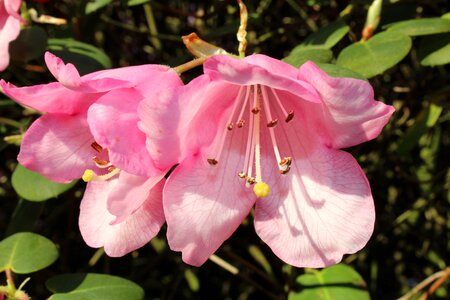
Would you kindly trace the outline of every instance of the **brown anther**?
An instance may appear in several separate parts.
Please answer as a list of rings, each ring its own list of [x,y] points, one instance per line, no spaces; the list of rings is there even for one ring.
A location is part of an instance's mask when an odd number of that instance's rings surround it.
[[[103,149],[97,142],[93,142],[91,145],[92,148],[99,153],[100,153],[104,150]]]
[[[244,126],[245,122],[246,121],[242,119],[238,121],[236,126],[239,128],[242,128]]]
[[[110,173],[116,169],[117,168],[113,166],[109,166],[111,167],[108,167],[107,171],[109,172],[107,173]]]
[[[294,117],[294,111],[290,111],[286,117],[285,122],[287,123],[291,121]]]
[[[280,168],[279,173],[283,175],[288,173],[290,171],[290,167],[286,167],[288,168],[281,170]]]
[[[255,183],[256,181],[254,177],[247,176],[246,179],[246,184],[251,185]]]
[[[233,123],[231,122],[227,125],[227,129],[231,131],[233,128]]]
[[[245,179],[247,176],[248,175],[244,172],[239,172],[238,175],[241,179]]]
[[[251,110],[253,114],[258,114],[260,112],[260,108],[256,107],[255,107]]]
[[[268,127],[272,128],[276,126],[278,122],[278,119],[275,119],[273,120],[268,123],[267,122],[267,127]]]
[[[280,167],[280,171],[279,169],[280,174],[285,174],[289,172],[292,161],[292,157],[284,157],[279,163]]]
[[[219,162],[215,159],[207,159],[207,162],[211,165],[217,165],[218,163]]]
[[[100,166],[104,166],[109,164],[109,162],[105,160],[101,159],[99,159],[99,158],[95,156],[92,158],[94,162]]]

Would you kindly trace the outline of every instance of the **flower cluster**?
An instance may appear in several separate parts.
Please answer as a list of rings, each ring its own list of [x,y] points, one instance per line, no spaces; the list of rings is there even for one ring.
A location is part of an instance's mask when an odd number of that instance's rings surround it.
[[[368,181],[355,159],[342,149],[373,139],[378,136],[394,111],[392,107],[375,100],[372,88],[368,82],[356,79],[330,77],[310,61],[297,68],[264,55],[251,55],[241,59],[225,54],[210,56],[204,63],[204,74],[184,85],[174,69],[159,65],[145,65],[101,71],[81,76],[72,64],[66,64],[48,52],[45,56],[46,64],[58,82],[28,87],[19,87],[0,81],[3,92],[19,103],[45,113],[30,126],[23,139],[18,159],[21,164],[55,181],[64,182],[82,178],[88,183],[80,208],[79,227],[84,240],[92,247],[103,247],[109,256],[121,256],[143,246],[157,234],[163,224],[167,223],[167,239],[172,250],[181,251],[185,263],[198,266],[205,262],[253,211],[255,231],[279,258],[292,265],[302,267],[323,267],[339,262],[344,254],[357,252],[366,244],[372,234],[375,218],[374,205]]]

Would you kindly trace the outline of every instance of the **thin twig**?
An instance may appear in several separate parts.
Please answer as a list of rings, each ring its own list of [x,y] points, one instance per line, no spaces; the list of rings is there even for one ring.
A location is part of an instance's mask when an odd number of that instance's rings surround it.
[[[443,272],[442,270],[443,274],[440,277],[440,278],[435,281],[430,287],[420,298],[420,300],[427,300],[429,296],[433,294],[450,276],[450,267],[447,267]]]
[[[397,299],[398,300],[407,300],[414,296],[414,295],[427,286],[432,282],[436,280],[437,278],[441,277],[444,273],[444,271],[440,271],[438,272],[433,274],[428,277],[415,286],[415,287],[403,296]]]

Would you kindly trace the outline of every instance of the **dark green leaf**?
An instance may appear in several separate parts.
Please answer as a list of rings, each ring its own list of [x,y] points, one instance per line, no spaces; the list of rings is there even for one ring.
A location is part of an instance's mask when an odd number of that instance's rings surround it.
[[[408,53],[411,47],[411,40],[408,36],[395,32],[382,32],[372,37],[370,40],[358,42],[351,45],[344,49],[338,56],[336,64],[341,67],[349,69],[359,73],[368,78],[381,74],[386,70],[392,67],[402,60]]]
[[[17,233],[5,239],[0,242],[0,272],[6,269],[10,269],[14,272],[20,274],[25,274],[34,272],[42,269],[52,264],[58,257],[58,251],[55,245],[51,241],[44,237],[37,234],[26,232],[20,232],[22,233]]]
[[[310,60],[317,63],[326,63],[332,60],[333,55],[330,49],[325,49],[317,48],[309,47],[303,48],[297,48],[291,52],[288,56],[282,60],[296,67],[298,67],[307,61]]]
[[[445,33],[447,34],[442,34],[425,37],[422,39],[419,47],[419,51],[418,55],[420,60],[420,63],[425,66],[429,66],[442,65],[450,63],[450,33]]]
[[[302,288],[300,292],[290,292],[288,299],[291,300],[321,300],[325,299],[330,300],[366,300],[370,299],[369,293],[366,289],[366,285],[363,279],[355,270],[348,266],[342,264],[338,264],[319,271],[314,270],[314,274],[305,274],[298,277],[297,281],[301,286]]]
[[[103,69],[107,69],[113,67],[110,58],[100,49],[88,44],[71,39],[49,39],[49,50],[56,55],[65,61],[65,63],[73,63],[78,69],[81,75]]]
[[[78,273],[76,274],[63,274],[50,278],[46,283],[47,288],[54,293],[50,298],[52,300],[72,300],[76,299],[103,300],[139,300],[144,298],[144,292],[142,288],[130,280],[115,276],[101,274],[87,273]]]
[[[85,11],[86,14],[89,14],[96,11],[101,8],[107,5],[113,1],[111,0],[92,0],[86,4]]]
[[[75,185],[76,181],[66,184],[57,183],[49,180],[39,174],[29,170],[22,166],[23,165],[18,164],[12,175],[12,185],[15,190],[19,196],[27,200],[32,201],[44,201],[49,199],[54,198],[66,191]]]
[[[128,6],[132,6],[144,4],[148,2],[150,2],[150,0],[128,0]]]
[[[348,69],[336,66],[337,65],[331,64],[321,63],[317,63],[318,67],[324,71],[329,75],[333,77],[345,77],[366,80],[366,78],[362,75],[358,73]]]
[[[450,32],[450,20],[442,18],[426,18],[424,19],[419,19],[403,21],[390,24],[386,25],[388,31],[395,32],[399,32],[409,36],[414,36],[436,34],[441,33]]]
[[[35,26],[30,27],[22,29],[18,38],[14,41],[10,43],[9,48],[9,52],[12,60],[13,60],[25,63],[31,60],[41,57],[44,53],[47,47],[47,43],[48,39],[47,34],[41,27]]]
[[[338,20],[338,21],[331,23],[315,32],[306,38],[304,42],[295,48],[294,47],[294,51],[297,47],[311,47],[309,46],[319,47],[327,49],[331,48],[336,44],[347,34],[349,30],[349,26],[345,24],[344,20]]]

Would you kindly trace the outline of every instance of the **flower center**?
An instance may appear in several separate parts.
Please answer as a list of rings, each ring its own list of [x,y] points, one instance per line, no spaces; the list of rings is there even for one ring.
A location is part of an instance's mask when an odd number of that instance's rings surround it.
[[[225,142],[228,133],[234,129],[239,130],[246,127],[248,128],[244,164],[243,170],[237,175],[244,180],[247,187],[255,184],[253,190],[258,198],[262,198],[268,196],[271,188],[262,180],[261,149],[261,130],[262,114],[264,111],[265,119],[265,123],[268,128],[270,139],[277,165],[280,174],[288,174],[293,158],[289,156],[281,157],[275,133],[275,128],[279,122],[277,118],[273,118],[271,109],[276,110],[277,106],[284,116],[284,120],[287,124],[294,118],[294,111],[287,112],[282,103],[275,90],[265,86],[257,85],[241,87],[235,100],[226,127],[222,132],[216,147],[213,158],[208,158],[207,162],[213,166],[218,164]],[[248,111],[248,120],[244,119],[244,114]]]
[[[102,159],[97,156],[92,157],[92,158],[96,166],[101,169],[106,169],[106,173],[101,175],[97,175],[94,171],[90,169],[86,169],[82,177],[83,181],[87,182],[92,181],[105,181],[113,177],[118,174],[119,174],[120,170],[114,166],[107,160]],[[94,142],[90,145],[94,150],[100,154],[107,150],[102,148],[98,143]]]

